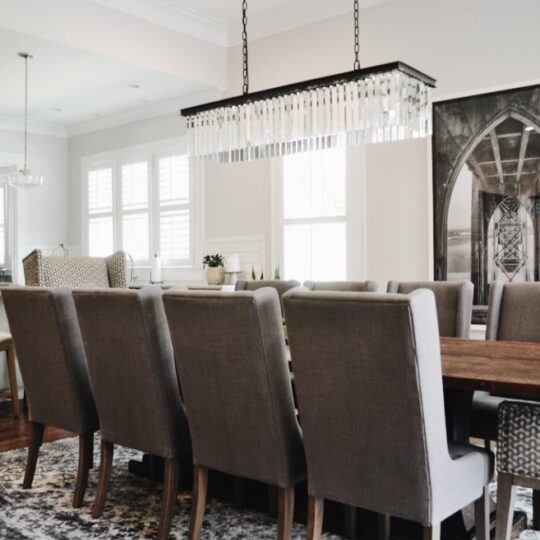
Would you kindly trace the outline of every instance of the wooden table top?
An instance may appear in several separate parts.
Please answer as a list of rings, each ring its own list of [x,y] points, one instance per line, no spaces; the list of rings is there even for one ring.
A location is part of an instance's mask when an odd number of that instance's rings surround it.
[[[514,398],[531,399],[540,401],[540,343],[504,341],[489,341],[452,338],[441,338],[441,352],[443,377],[445,387],[466,390],[485,390],[501,396]]]

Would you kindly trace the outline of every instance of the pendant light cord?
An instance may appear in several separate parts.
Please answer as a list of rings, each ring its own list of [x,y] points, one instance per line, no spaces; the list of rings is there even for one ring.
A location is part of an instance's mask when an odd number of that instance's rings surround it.
[[[354,54],[355,58],[354,63],[354,70],[360,70],[361,66],[360,65],[360,60],[359,55],[360,55],[359,32],[359,4],[358,0],[354,0]]]
[[[25,110],[24,133],[24,170],[27,171],[27,145],[28,133],[27,135],[28,129],[27,130],[28,122],[28,55],[24,56],[25,64]]]
[[[249,79],[248,56],[248,46],[247,23],[247,0],[243,0],[242,5],[242,39],[243,61],[243,93],[244,95],[248,94],[249,90]]]

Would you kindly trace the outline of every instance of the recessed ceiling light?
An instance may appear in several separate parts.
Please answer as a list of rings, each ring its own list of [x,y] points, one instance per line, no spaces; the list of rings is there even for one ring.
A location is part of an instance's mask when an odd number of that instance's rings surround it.
[[[57,107],[53,108],[54,113],[55,112],[59,112],[58,113],[62,112],[62,109],[58,107]]]
[[[129,84],[128,87],[132,89],[140,89],[140,85],[138,84]]]
[[[525,128],[525,132],[526,131],[530,132],[534,130],[534,127],[532,126],[526,126]]]

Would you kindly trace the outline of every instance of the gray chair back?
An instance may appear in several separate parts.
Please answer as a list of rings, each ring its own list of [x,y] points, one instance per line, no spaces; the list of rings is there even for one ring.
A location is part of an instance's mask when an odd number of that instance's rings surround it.
[[[490,284],[488,314],[486,338],[492,340],[506,340],[536,342],[540,342],[540,283],[506,283],[494,282]]]
[[[439,329],[440,335],[444,337],[452,337],[469,338],[472,314],[474,286],[470,281],[439,281],[409,282],[389,281],[387,291],[389,293],[395,293],[408,294],[415,290],[422,288],[431,290],[435,296]]]
[[[163,295],[192,438],[194,464],[238,476],[257,480],[284,488],[292,486],[305,477],[305,465],[301,435],[295,412],[278,296],[276,289],[267,288],[254,291],[224,293],[167,291]]]
[[[303,285],[305,287],[309,290],[316,291],[338,291],[361,292],[377,292],[378,284],[374,281],[366,280],[368,281],[305,281]]]
[[[278,292],[282,314],[283,312],[283,300],[282,298],[284,294],[292,289],[301,285],[300,281],[292,280],[238,280],[234,287],[236,291],[244,290],[249,291],[254,291],[262,288],[269,287],[273,288]]]
[[[446,436],[439,340],[434,295],[428,291],[416,291],[409,295],[365,293],[292,292],[284,298],[297,396],[308,466],[308,490],[310,495],[430,524],[440,502],[439,497],[446,488],[440,487],[441,470],[451,467]]]
[[[119,289],[76,289],[73,293],[78,314],[100,421],[102,439],[110,443],[123,445],[166,458],[178,457],[181,453],[189,451],[189,435],[173,358],[173,353],[159,287],[146,287],[138,291]]]
[[[64,287],[52,289],[40,287],[7,287],[1,290],[11,333],[13,337],[29,407],[30,418],[33,422],[65,429],[79,434],[94,431],[98,428],[98,419],[90,382],[84,349],[71,289]]]

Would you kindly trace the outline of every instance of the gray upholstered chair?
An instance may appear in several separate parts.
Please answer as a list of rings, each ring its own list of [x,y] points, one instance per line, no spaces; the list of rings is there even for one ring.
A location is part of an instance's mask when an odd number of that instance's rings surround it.
[[[283,314],[283,302],[282,298],[284,294],[292,289],[301,285],[300,281],[292,280],[238,280],[235,285],[235,290],[238,291],[244,290],[249,291],[254,291],[266,287],[274,288],[278,293],[280,301],[281,310]]]
[[[256,480],[278,487],[279,501],[278,539],[290,539],[294,505],[294,486],[305,478],[305,461],[301,435],[295,412],[278,296],[276,289],[266,288],[260,290],[229,293],[167,291],[163,294],[193,445],[194,487],[190,540],[198,540],[202,525],[206,498],[207,470],[212,469],[236,476]]]
[[[125,252],[119,251],[107,257],[51,256],[44,256],[41,251],[35,249],[23,259],[23,266],[26,286],[37,286],[54,287],[61,286],[107,288],[111,287],[122,288],[127,287],[127,265]]]
[[[387,289],[388,293],[408,294],[418,289],[429,289],[434,293],[436,305],[439,330],[439,336],[469,338],[470,332],[474,287],[472,283],[467,281],[427,281],[409,282],[389,281]]]
[[[43,438],[44,426],[49,425],[79,434],[79,463],[73,503],[74,508],[82,506],[87,483],[88,471],[93,462],[93,436],[98,427],[98,420],[91,387],[82,340],[70,288],[55,288],[6,287],[1,291],[11,332],[14,340],[28,403],[31,429],[31,437],[23,486],[24,490],[31,487]]]
[[[73,291],[78,314],[101,427],[101,461],[99,482],[92,510],[93,517],[101,517],[103,510],[112,466],[114,443],[164,458],[164,489],[158,538],[167,539],[169,534],[178,484],[179,459],[182,454],[190,451],[189,434],[173,358],[173,352],[159,287],[147,287],[137,291],[118,289],[87,290],[79,289]]]
[[[496,540],[510,540],[511,536],[516,490],[517,485],[540,490],[540,404],[508,401],[503,401],[498,409],[497,480],[497,499]]]
[[[320,538],[324,498],[419,522],[424,526],[424,538],[439,538],[441,521],[476,500],[476,539],[488,539],[488,503],[487,486],[492,476],[493,456],[485,450],[449,442],[446,435],[439,339],[434,295],[429,291],[416,291],[409,295],[362,293],[299,292],[289,294],[284,298],[294,374],[308,468],[308,490],[309,498],[308,539]]]
[[[316,291],[338,291],[361,292],[377,292],[378,284],[374,281],[366,280],[368,281],[305,281],[303,286],[309,290]]]
[[[505,283],[495,282],[490,284],[486,340],[502,340],[536,342],[540,343],[540,283]],[[485,393],[476,393],[472,406],[470,429],[470,433],[472,437],[480,438],[486,440],[486,446],[492,441],[497,440],[498,426],[498,410],[504,398]],[[535,489],[533,500],[533,527],[538,530],[540,526],[540,493]]]

